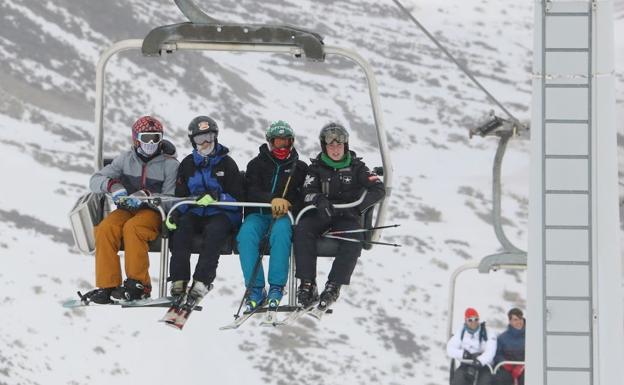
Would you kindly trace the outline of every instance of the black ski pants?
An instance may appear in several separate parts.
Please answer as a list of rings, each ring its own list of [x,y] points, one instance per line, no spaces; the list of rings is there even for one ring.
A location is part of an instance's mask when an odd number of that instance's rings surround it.
[[[454,373],[453,380],[451,381],[451,385],[492,385],[492,376],[489,367],[485,366],[478,368],[474,368],[474,373],[479,373],[473,377],[473,376],[468,375],[468,365],[462,363]],[[476,376],[476,382],[474,381]]]
[[[296,277],[300,279],[315,280],[318,254],[316,244],[322,233],[329,229],[336,231],[341,230],[361,229],[359,217],[349,216],[334,216],[330,219],[315,212],[304,216],[294,230],[293,239],[296,267]],[[348,285],[362,249],[362,243],[338,240],[339,248],[332,265],[328,280],[341,285]],[[359,240],[363,239],[362,233],[353,233],[351,234],[338,235]]]
[[[497,371],[496,375],[494,376],[493,385],[514,385],[513,377],[510,372],[501,367]],[[518,378],[518,385],[524,385],[524,373]]]
[[[183,280],[190,281],[190,257],[192,252],[193,238],[197,233],[201,233],[202,241],[198,261],[192,278],[207,285],[211,284],[215,280],[221,249],[223,244],[232,231],[232,223],[224,213],[205,217],[188,212],[180,217],[177,224],[177,229],[172,233],[170,248],[172,254],[170,264],[170,281]]]

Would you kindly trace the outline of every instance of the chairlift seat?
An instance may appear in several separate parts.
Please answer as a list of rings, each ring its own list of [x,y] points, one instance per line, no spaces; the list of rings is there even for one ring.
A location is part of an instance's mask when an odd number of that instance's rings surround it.
[[[336,239],[324,238],[317,240],[317,255],[325,257],[339,257],[339,250],[340,242],[345,242]],[[222,255],[238,254],[238,249],[236,239],[236,232],[227,237],[222,247],[220,253]],[[361,218],[361,224],[362,228],[370,228],[373,224],[373,213],[375,205],[365,211]],[[199,253],[201,249],[203,240],[200,231],[193,236],[191,249],[193,254]],[[160,252],[162,243],[162,234],[154,240],[149,242],[149,252]],[[99,206],[100,214],[95,217],[102,219],[107,215],[106,199],[99,199]],[[372,232],[364,232],[364,240],[370,241],[372,236]],[[371,249],[373,245],[369,243],[363,243],[363,249],[367,250]],[[107,157],[104,161],[104,165],[110,164],[113,160]],[[119,250],[124,251],[123,239]],[[382,174],[383,170],[375,169],[377,173]],[[244,177],[244,171],[241,171],[241,176]]]

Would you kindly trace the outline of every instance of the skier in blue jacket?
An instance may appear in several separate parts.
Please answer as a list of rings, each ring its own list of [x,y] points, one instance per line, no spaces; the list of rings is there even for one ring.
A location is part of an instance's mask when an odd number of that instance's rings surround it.
[[[188,292],[188,296],[193,298],[197,304],[209,291],[215,278],[221,249],[224,243],[240,224],[241,214],[239,207],[212,205],[216,202],[231,202],[240,201],[243,195],[242,180],[237,164],[228,154],[229,149],[217,142],[218,130],[217,124],[212,118],[205,116],[198,116],[191,121],[188,128],[188,135],[194,149],[180,164],[175,192],[175,196],[180,197],[196,196],[199,207],[182,206],[171,215],[166,224],[169,230],[174,231],[171,241],[170,279],[172,282],[171,295],[178,298],[185,295],[190,277],[190,258],[195,233],[202,232],[202,242],[198,260],[193,276],[193,282]]]

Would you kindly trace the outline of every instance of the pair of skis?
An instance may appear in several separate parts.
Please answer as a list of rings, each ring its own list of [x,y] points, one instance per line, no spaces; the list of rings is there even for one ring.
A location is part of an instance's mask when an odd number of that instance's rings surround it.
[[[306,308],[299,306],[282,306],[275,308],[271,308],[264,306],[259,306],[252,310],[244,312],[243,315],[237,318],[231,323],[220,328],[220,330],[231,330],[239,328],[241,326],[254,315],[264,313],[266,314],[264,318],[259,325],[265,327],[277,327],[289,325],[305,315],[308,314],[319,320],[324,316],[322,315],[332,313],[332,309],[328,307],[320,308],[315,304]],[[289,312],[289,315],[280,320],[277,314],[281,312]]]
[[[159,322],[163,322],[167,325],[179,330],[183,329],[193,311],[198,310],[202,310],[202,307],[197,305],[202,298],[197,299],[186,296],[182,296],[175,299],[169,304],[171,305],[163,317]]]

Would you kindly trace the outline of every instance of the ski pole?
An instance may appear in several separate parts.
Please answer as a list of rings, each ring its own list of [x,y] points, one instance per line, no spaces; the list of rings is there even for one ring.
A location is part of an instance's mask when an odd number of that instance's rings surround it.
[[[325,234],[334,235],[352,233],[368,232],[380,229],[397,227],[401,226],[399,224],[395,224],[393,225],[389,225],[374,227],[362,229],[347,230],[331,231],[326,232]]]
[[[342,237],[328,234],[324,234],[323,237],[345,241],[354,242],[368,243],[370,244],[383,245],[397,247],[402,247],[402,245],[391,243],[382,242],[376,241],[361,240],[357,239]]]
[[[268,229],[261,242],[259,250],[260,253],[255,263],[251,278],[250,279],[246,286],[246,289],[240,303],[234,318],[237,319],[240,317],[240,312],[246,299],[247,299],[249,295],[254,282],[257,276],[259,269],[261,263],[265,252],[269,243],[269,237],[272,230],[273,225],[275,221],[275,217],[271,222]]]

